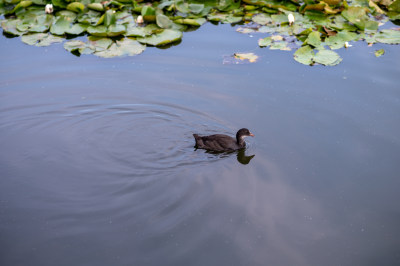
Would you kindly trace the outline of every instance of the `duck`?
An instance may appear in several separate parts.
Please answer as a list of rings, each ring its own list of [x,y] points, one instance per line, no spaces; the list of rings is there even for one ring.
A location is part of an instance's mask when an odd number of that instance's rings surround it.
[[[236,139],[230,136],[222,134],[217,134],[206,136],[200,136],[197,134],[193,134],[196,143],[195,147],[199,149],[204,149],[209,151],[220,152],[229,152],[238,150],[242,149],[246,147],[246,142],[245,144],[244,138],[249,136],[254,137],[254,134],[250,132],[247,128],[243,128],[238,130],[236,135]]]

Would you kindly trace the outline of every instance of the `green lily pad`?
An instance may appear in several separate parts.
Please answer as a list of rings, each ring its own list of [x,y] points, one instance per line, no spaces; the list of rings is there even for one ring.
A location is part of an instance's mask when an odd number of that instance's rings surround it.
[[[83,48],[86,47],[87,44],[85,42],[78,40],[72,40],[64,43],[64,47],[67,51],[72,52]]]
[[[314,52],[312,48],[308,45],[307,45],[298,49],[294,54],[294,58],[296,61],[305,65],[311,65],[313,62]]]
[[[260,25],[264,25],[271,24],[272,22],[271,16],[268,15],[263,13],[259,13],[261,14],[258,14],[254,16],[253,16],[252,20],[253,22],[258,24]]]
[[[270,45],[271,45],[272,41],[271,37],[265,37],[267,38],[259,39],[258,43],[260,47],[266,47]]]
[[[86,30],[88,26],[88,25],[83,24],[79,23],[75,23],[77,24],[73,24],[72,27],[71,27],[65,31],[65,33],[73,35],[79,35],[86,31]]]
[[[134,40],[128,39],[124,39],[120,41],[117,41],[114,43],[107,49],[103,51],[93,53],[96,55],[104,58],[108,58],[126,56],[130,56],[137,55],[141,53],[145,50],[145,46]]]
[[[64,16],[60,16],[51,27],[50,30],[51,33],[57,35],[62,35],[66,33],[66,31],[70,29],[70,23]]]
[[[17,36],[23,35],[26,31],[21,31],[17,29],[17,26],[21,24],[21,20],[17,19],[11,20],[13,19],[8,19],[10,20],[5,20],[1,22],[1,26],[3,29],[3,30],[5,33]]]
[[[30,45],[41,46],[48,46],[54,43],[59,43],[63,41],[64,41],[64,39],[60,37],[54,36],[50,34],[44,33],[37,33],[33,34],[23,35],[21,38],[22,42],[23,42]]]
[[[68,4],[66,8],[67,10],[72,11],[76,13],[78,13],[83,12],[85,8],[84,4],[83,4],[79,2],[73,2],[69,4]]]
[[[325,44],[329,46],[332,49],[339,49],[343,47],[344,47],[345,43],[351,41],[356,41],[360,39],[360,35],[354,32],[342,31],[333,36],[329,36],[329,37],[325,39]]]
[[[126,34],[125,35],[129,37],[143,37],[151,35],[153,32],[159,29],[156,25],[152,24],[151,24],[144,27],[140,27],[129,25],[128,25]]]
[[[107,36],[114,37],[119,36],[125,34],[126,30],[126,27],[123,25],[112,25],[108,27]]]
[[[100,3],[91,3],[87,5],[88,8],[96,11],[104,11],[104,6]]]
[[[173,22],[166,16],[162,14],[158,14],[156,17],[156,21],[157,25],[161,28],[168,29],[172,27]]]
[[[376,50],[374,54],[375,54],[376,57],[379,57],[385,54],[385,50],[383,49],[378,49],[380,50]]]
[[[377,33],[375,36],[376,41],[387,44],[400,44],[400,31],[396,30],[386,29]]]
[[[182,36],[182,32],[169,29],[165,29],[160,33],[152,35],[148,37],[141,38],[137,38],[137,40],[141,43],[150,44],[148,45],[157,46],[161,46],[175,42],[181,40]]]
[[[333,66],[339,64],[342,60],[342,59],[336,52],[329,50],[321,50],[313,57],[314,62],[324,65],[329,66]]]
[[[90,26],[86,29],[89,34],[96,36],[100,36],[105,37],[107,36],[107,32],[108,30],[106,26],[102,25],[98,26]]]
[[[306,40],[305,39],[305,43],[311,45],[315,47],[319,47],[321,44],[321,40],[320,33],[317,31],[312,31],[308,36]]]
[[[206,21],[206,19],[202,18],[192,19],[188,18],[185,18],[181,19],[177,19],[173,21],[176,23],[187,25],[194,26],[199,26],[203,25]]]

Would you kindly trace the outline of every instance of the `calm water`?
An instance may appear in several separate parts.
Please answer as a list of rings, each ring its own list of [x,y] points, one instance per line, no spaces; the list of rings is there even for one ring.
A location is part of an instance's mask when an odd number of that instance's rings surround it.
[[[383,45],[369,47],[364,43],[358,43],[348,50],[338,50],[344,61],[337,67],[309,67],[296,63],[291,53],[257,48],[257,38],[237,33],[229,26],[206,25],[194,32],[185,33],[181,44],[166,50],[148,48],[143,55],[105,60],[91,56],[74,57],[58,45],[42,48],[27,46],[18,39],[0,38],[0,265],[7,265],[264,265],[400,265],[400,47]],[[248,127],[257,137],[248,139],[246,154],[214,155],[195,149],[192,134],[235,133],[240,127]],[[257,64],[223,65],[224,57],[235,52],[254,52],[262,57]],[[381,47],[387,51],[383,57],[375,58],[373,52]]]

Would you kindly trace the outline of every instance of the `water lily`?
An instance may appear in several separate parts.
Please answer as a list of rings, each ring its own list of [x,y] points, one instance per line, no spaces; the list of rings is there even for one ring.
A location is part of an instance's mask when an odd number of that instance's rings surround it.
[[[353,46],[347,42],[345,42],[344,47],[347,48]]]
[[[292,25],[294,23],[295,19],[293,14],[291,13],[288,15],[288,19],[289,25]]]
[[[47,4],[45,7],[45,12],[46,14],[50,14],[53,13],[53,5],[51,4]]]
[[[139,15],[136,20],[137,23],[139,24],[143,24],[144,22],[143,16]]]

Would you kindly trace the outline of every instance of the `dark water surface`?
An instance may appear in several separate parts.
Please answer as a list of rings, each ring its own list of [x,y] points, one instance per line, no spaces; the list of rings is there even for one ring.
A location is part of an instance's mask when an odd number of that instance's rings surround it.
[[[292,53],[256,48],[259,36],[251,37],[237,33],[228,26],[206,25],[194,32],[185,33],[182,43],[167,50],[148,48],[142,55],[108,60],[90,56],[74,57],[58,45],[42,48],[27,46],[18,39],[0,38],[0,265],[308,265],[400,265],[400,46],[377,45],[373,47],[358,43],[348,50],[338,50],[344,61],[336,67],[304,66],[292,60]],[[257,137],[249,139],[245,156],[255,155],[248,164],[239,163],[237,154],[215,155],[194,149],[193,133],[206,134],[219,133],[234,134],[240,127],[248,127]],[[224,57],[235,52],[254,52],[262,58],[256,64],[222,65]],[[373,52],[381,47],[387,51],[383,57],[375,58]]]

